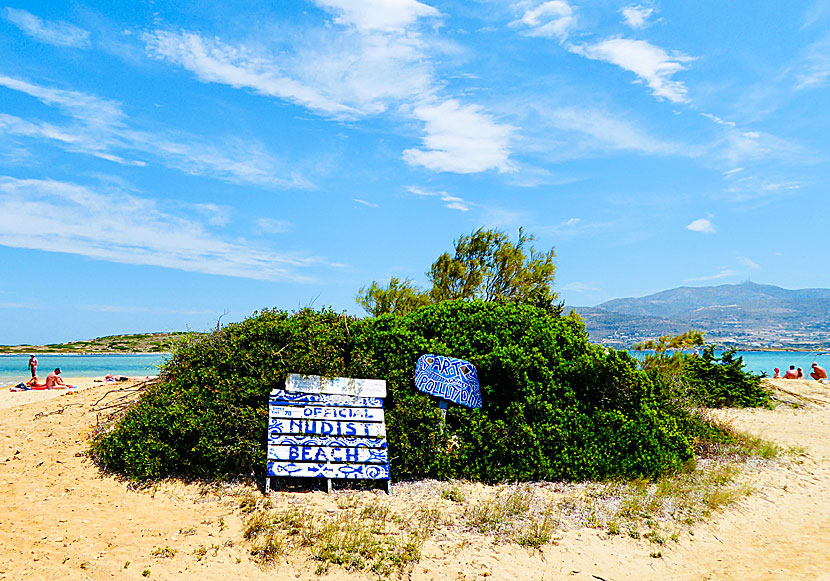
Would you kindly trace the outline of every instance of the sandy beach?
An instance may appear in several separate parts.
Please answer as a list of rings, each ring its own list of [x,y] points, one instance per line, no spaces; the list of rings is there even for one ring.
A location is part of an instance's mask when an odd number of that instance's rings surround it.
[[[333,566],[321,576],[306,550],[293,550],[266,568],[252,560],[249,545],[242,539],[243,515],[240,499],[258,498],[259,490],[250,485],[213,486],[167,481],[142,490],[98,470],[84,454],[99,415],[90,406],[121,385],[85,379],[67,379],[80,387],[71,391],[0,393],[0,499],[0,579],[328,579],[377,579],[377,575],[365,571],[347,572]],[[741,476],[752,488],[751,494],[660,547],[660,557],[648,540],[609,535],[604,530],[563,524],[555,532],[555,541],[535,550],[456,527],[440,527],[423,545],[421,559],[403,577],[422,580],[443,579],[611,580],[630,579],[830,579],[830,441],[830,388],[813,381],[776,381],[778,396],[798,405],[779,405],[775,410],[721,410],[716,413],[737,428],[802,451],[797,459],[747,466]],[[380,491],[337,491],[331,495],[311,490],[274,493],[271,500],[275,507],[304,507],[329,514],[360,503],[386,507],[403,515],[428,506],[444,516],[461,509],[439,494],[445,484],[432,482],[396,483],[392,497]],[[458,482],[469,500],[492,494],[494,487]]]

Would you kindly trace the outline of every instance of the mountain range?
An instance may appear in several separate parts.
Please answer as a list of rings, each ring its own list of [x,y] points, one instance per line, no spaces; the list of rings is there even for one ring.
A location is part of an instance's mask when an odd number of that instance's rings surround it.
[[[830,289],[817,288],[793,290],[750,282],[740,284],[699,287],[681,287],[638,298],[614,299],[592,307],[572,307],[583,319],[593,341],[618,347],[629,347],[646,339],[663,335],[683,333],[691,328],[704,331],[709,342],[741,349],[820,349],[830,345]]]

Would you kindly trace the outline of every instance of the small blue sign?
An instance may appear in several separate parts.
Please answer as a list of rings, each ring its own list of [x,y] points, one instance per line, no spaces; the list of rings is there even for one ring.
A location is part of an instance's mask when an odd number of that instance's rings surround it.
[[[480,388],[476,370],[472,364],[464,360],[428,354],[420,357],[416,365],[415,374],[415,385],[421,391],[472,408],[480,408],[482,404]]]

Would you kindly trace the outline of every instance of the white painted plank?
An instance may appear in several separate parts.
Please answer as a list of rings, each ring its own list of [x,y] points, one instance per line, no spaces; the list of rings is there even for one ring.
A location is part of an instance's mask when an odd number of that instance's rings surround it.
[[[285,434],[302,434],[309,435],[313,434],[334,437],[352,436],[359,437],[374,437],[386,435],[385,424],[368,422],[295,419],[271,419],[269,423],[269,432],[277,432]]]
[[[282,406],[272,405],[269,409],[269,418],[298,419],[304,418],[311,419],[325,419],[380,422],[384,421],[384,413],[382,409],[376,408],[360,408],[325,406]]]
[[[388,465],[358,464],[329,464],[299,463],[275,461],[268,461],[267,466],[267,475],[272,476],[279,476],[331,478],[362,479],[371,479],[386,480],[390,478]]]
[[[285,435],[278,432],[269,432],[268,445],[301,446],[319,446],[342,447],[362,447],[380,449],[387,449],[387,442],[385,438],[330,437],[297,435]]]
[[[361,447],[337,447],[315,446],[268,446],[267,460],[279,460],[295,462],[305,462],[324,463],[328,462],[339,463],[353,463],[357,462],[364,463],[388,464],[388,455],[386,449],[377,449]]]
[[[271,398],[269,403],[272,405],[320,405],[343,406],[370,407],[383,407],[383,400],[375,397],[358,397],[347,395],[311,394],[301,393],[275,389],[271,391]]]
[[[386,397],[386,381],[377,379],[363,379],[336,377],[330,378],[312,375],[289,374],[286,384],[286,391],[293,392],[341,395],[348,395],[358,397],[371,397],[382,398]]]

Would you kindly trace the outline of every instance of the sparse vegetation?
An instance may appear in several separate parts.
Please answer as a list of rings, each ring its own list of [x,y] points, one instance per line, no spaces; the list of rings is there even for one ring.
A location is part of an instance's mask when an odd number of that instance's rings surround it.
[[[250,543],[252,557],[263,563],[269,562],[289,549],[304,548],[310,551],[312,558],[321,562],[317,570],[325,572],[331,564],[348,569],[368,570],[383,576],[404,570],[420,558],[420,549],[424,539],[432,530],[437,514],[430,509],[416,511],[411,519],[393,519],[388,505],[375,503],[363,506],[345,508],[335,515],[315,513],[310,510],[294,509],[279,511],[259,509],[249,514],[244,523],[243,535]]]
[[[151,555],[156,557],[165,558],[172,558],[176,555],[178,551],[168,546],[162,547],[157,547],[151,551]]]

